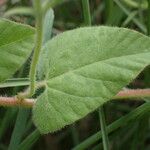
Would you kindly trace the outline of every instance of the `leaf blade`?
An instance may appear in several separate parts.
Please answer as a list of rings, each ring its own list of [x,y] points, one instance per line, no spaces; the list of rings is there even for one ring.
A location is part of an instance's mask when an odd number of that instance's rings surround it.
[[[109,100],[115,96],[119,91],[136,77],[143,69],[146,66],[150,63],[149,59],[150,57],[150,47],[149,49],[150,42],[149,38],[137,32],[126,29],[121,28],[105,27],[96,27],[88,28],[86,27],[63,33],[53,39],[47,44],[45,48],[49,49],[49,53],[48,57],[49,61],[49,70],[47,82],[47,88],[43,94],[38,98],[33,111],[33,118],[35,123],[38,128],[42,133],[46,133],[55,131],[83,117],[97,108],[101,105]]]
[[[21,24],[6,20],[7,19],[0,19],[0,34],[1,32],[0,39],[0,53],[1,51],[0,60],[0,82],[2,82],[7,79],[11,77],[21,66],[29,56],[30,55],[33,48],[34,30],[34,29],[30,27],[25,25],[21,25]]]

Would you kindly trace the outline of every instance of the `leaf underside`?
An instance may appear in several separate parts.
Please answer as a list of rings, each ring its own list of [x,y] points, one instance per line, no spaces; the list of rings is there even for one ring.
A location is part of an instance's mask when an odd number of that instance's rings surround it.
[[[47,43],[43,50],[45,51],[50,50],[45,60],[48,62],[46,71],[47,75],[47,86],[43,94],[37,98],[37,101],[33,109],[33,119],[35,124],[42,133],[54,132],[78,120],[94,110],[112,98],[124,87],[136,77],[150,62],[150,39],[147,37],[137,32],[123,28],[111,27],[105,27],[90,27],[80,28],[60,34]]]
[[[30,27],[25,25],[21,25],[21,24],[6,20],[7,19],[0,19],[0,82],[2,82],[7,79],[11,77],[23,64],[29,56],[30,55],[33,48],[34,38],[34,29]]]
[[[46,14],[46,15],[43,22],[44,25],[43,30],[44,34],[43,32],[43,45],[46,45],[44,44],[48,42],[46,41],[50,41],[48,40],[51,39],[52,30],[53,26],[54,18],[54,12],[51,8]],[[47,58],[47,55],[48,51],[42,51],[40,54],[40,56],[37,68],[37,77],[40,81],[41,80],[45,78],[47,62],[45,58],[46,56]]]

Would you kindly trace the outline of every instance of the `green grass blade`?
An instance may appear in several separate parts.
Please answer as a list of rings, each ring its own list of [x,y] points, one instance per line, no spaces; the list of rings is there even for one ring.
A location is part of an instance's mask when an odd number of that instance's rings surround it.
[[[92,14],[92,21],[93,23],[95,19],[100,13],[101,15],[101,13],[104,9],[104,4],[103,3],[99,5],[95,11],[94,9],[94,12]]]
[[[27,120],[30,112],[30,110],[26,109],[24,109],[20,108],[18,113],[17,120],[16,119],[15,127],[12,134],[11,139],[8,150],[17,150],[20,143],[22,139],[24,132],[24,131],[26,127]]]
[[[0,142],[4,134],[7,129],[11,124],[13,119],[16,114],[16,109],[8,109],[5,114],[0,124]]]
[[[38,130],[34,130],[23,142],[19,145],[18,150],[28,150],[32,148],[32,147],[35,143],[40,137],[40,132]]]
[[[139,27],[139,30],[140,28],[142,32],[147,33],[147,29],[146,29],[145,25],[144,25],[136,18],[132,18],[133,22]],[[128,17],[131,13],[119,0],[118,0],[114,0],[114,1],[121,9]]]
[[[137,119],[142,117],[145,113],[150,113],[149,111],[150,109],[150,103],[144,103],[144,104],[140,106],[126,115],[122,117],[108,126],[107,128],[108,134],[109,134],[114,131],[123,126],[128,124],[130,122],[136,120],[134,119],[138,120]],[[77,146],[72,149],[75,150],[81,150],[81,149],[83,150],[87,148],[91,145],[95,143],[101,139],[102,137],[102,132],[100,131],[98,132],[87,139],[81,143]]]
[[[143,1],[139,3],[139,1],[136,2],[136,0],[123,0],[124,3],[130,7],[133,8],[137,9],[137,8],[141,7],[141,9],[147,9],[148,5],[147,7],[147,2],[145,0],[141,0]]]
[[[112,21],[111,21],[113,17],[116,17],[114,16],[113,15],[113,3],[115,3],[111,0],[105,0],[105,16],[106,22],[105,20],[106,24],[111,24]]]
[[[150,0],[147,0],[148,4],[147,17],[148,21],[147,19],[147,31],[149,36],[150,34]]]
[[[90,11],[89,0],[82,0],[83,14],[84,18],[84,22],[86,26],[90,26],[91,24],[91,18]]]
[[[30,82],[28,78],[18,78],[14,79],[11,79],[7,80],[3,83],[0,83],[0,88],[13,87],[26,86],[27,86],[31,83]]]
[[[71,132],[74,146],[78,145],[80,141],[79,142],[79,137],[78,132],[76,126],[76,124],[73,124],[71,127]]]
[[[131,13],[127,18],[122,24],[123,27],[125,27],[131,22],[133,18],[137,15],[138,11],[135,11],[131,12]]]
[[[102,138],[104,150],[109,150],[109,142],[107,133],[106,124],[104,111],[103,106],[99,109],[99,112],[100,122],[101,128]]]

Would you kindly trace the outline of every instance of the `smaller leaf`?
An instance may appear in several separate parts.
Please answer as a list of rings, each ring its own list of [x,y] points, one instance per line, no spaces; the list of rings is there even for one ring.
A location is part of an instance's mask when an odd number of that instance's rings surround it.
[[[0,82],[2,82],[7,79],[11,77],[24,63],[30,55],[32,51],[34,42],[34,36],[35,32],[34,29],[29,26],[21,24],[6,20],[7,19],[0,19]]]

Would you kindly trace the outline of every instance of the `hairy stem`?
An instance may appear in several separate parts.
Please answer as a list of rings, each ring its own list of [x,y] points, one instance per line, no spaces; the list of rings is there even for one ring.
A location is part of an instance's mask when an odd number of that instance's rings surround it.
[[[150,89],[138,89],[136,90],[128,90],[120,91],[116,96],[115,95],[113,99],[117,100],[126,99],[130,99],[134,98],[138,100],[138,99],[142,100],[139,98],[150,97]],[[6,106],[10,107],[15,106],[30,107],[31,107],[35,104],[36,100],[34,99],[24,99],[24,101],[19,101],[18,98],[14,97],[0,97],[0,106]]]
[[[26,99],[23,101],[19,101],[18,98],[14,97],[0,97],[0,106],[8,106],[6,107],[15,106],[30,107],[32,107],[33,106],[35,102],[34,99]]]
[[[115,99],[124,99],[139,98],[146,97],[150,97],[150,89],[137,89],[133,90],[124,90],[119,92],[114,98]]]
[[[40,52],[42,47],[43,33],[43,16],[42,9],[41,0],[33,0],[34,10],[34,12],[36,20],[36,31],[35,46],[32,60],[30,68],[29,76],[30,80],[30,84],[29,91],[23,93],[19,93],[17,96],[17,98],[22,100],[22,99],[24,100],[25,98],[32,97],[35,92],[36,82],[36,73],[37,65],[39,58]]]
[[[35,90],[36,73],[37,64],[39,59],[40,51],[42,46],[42,42],[43,28],[43,21],[42,16],[43,16],[42,12],[41,1],[39,0],[34,0],[34,6],[36,14],[36,27],[37,31],[36,35],[35,48],[33,56],[31,65],[30,69],[30,73],[29,74],[31,83],[30,84],[30,89],[29,96],[32,96],[34,94]]]

